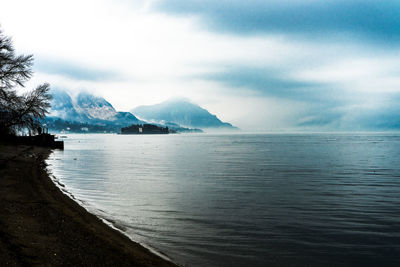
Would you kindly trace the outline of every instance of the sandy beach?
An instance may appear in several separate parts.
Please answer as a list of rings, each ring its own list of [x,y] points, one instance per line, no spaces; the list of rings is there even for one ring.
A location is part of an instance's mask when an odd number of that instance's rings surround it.
[[[60,191],[51,180],[46,170],[45,159],[52,152],[48,149],[35,147],[0,145],[0,266],[124,266],[175,266],[174,264],[161,258],[117,231],[111,228]]]

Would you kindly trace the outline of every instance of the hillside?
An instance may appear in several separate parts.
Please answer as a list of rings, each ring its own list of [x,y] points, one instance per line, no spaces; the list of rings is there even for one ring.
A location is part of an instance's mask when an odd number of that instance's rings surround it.
[[[125,126],[133,124],[142,123],[142,121],[138,120],[134,115],[128,112],[117,112],[112,105],[102,97],[95,96],[85,92],[81,92],[77,96],[73,97],[65,91],[59,90],[53,90],[51,93],[53,97],[50,113],[48,117],[51,119],[60,119],[66,121],[81,123],[88,123],[96,125],[102,125]]]
[[[203,128],[234,129],[238,129],[229,123],[223,122],[205,109],[186,100],[169,100],[156,105],[140,106],[131,110],[132,113],[145,120],[158,123],[175,123],[186,127],[197,128]]]

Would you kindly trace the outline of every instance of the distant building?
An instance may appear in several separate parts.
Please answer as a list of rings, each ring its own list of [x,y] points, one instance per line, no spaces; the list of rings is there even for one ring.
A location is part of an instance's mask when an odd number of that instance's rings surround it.
[[[144,124],[142,125],[138,124],[134,124],[128,127],[125,127],[121,129],[121,134],[169,134],[170,132],[168,128],[169,127],[163,127],[151,124]]]

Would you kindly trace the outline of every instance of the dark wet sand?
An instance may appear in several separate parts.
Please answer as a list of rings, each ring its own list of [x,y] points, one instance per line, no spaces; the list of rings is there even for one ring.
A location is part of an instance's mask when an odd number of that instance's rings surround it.
[[[21,146],[13,146],[0,144],[0,266],[124,266],[174,266],[174,264],[159,257],[151,252],[105,224],[95,216],[89,213],[57,188],[51,180],[46,170],[44,161],[51,151],[45,148]]]

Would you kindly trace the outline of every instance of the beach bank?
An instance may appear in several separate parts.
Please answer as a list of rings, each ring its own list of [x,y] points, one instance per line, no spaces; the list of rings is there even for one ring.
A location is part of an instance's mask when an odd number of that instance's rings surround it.
[[[148,250],[107,225],[98,218],[87,211],[60,191],[50,178],[46,170],[45,160],[51,152],[51,149],[27,146],[13,146],[0,144],[0,265],[15,266],[162,266],[175,266],[174,264],[152,253]]]

